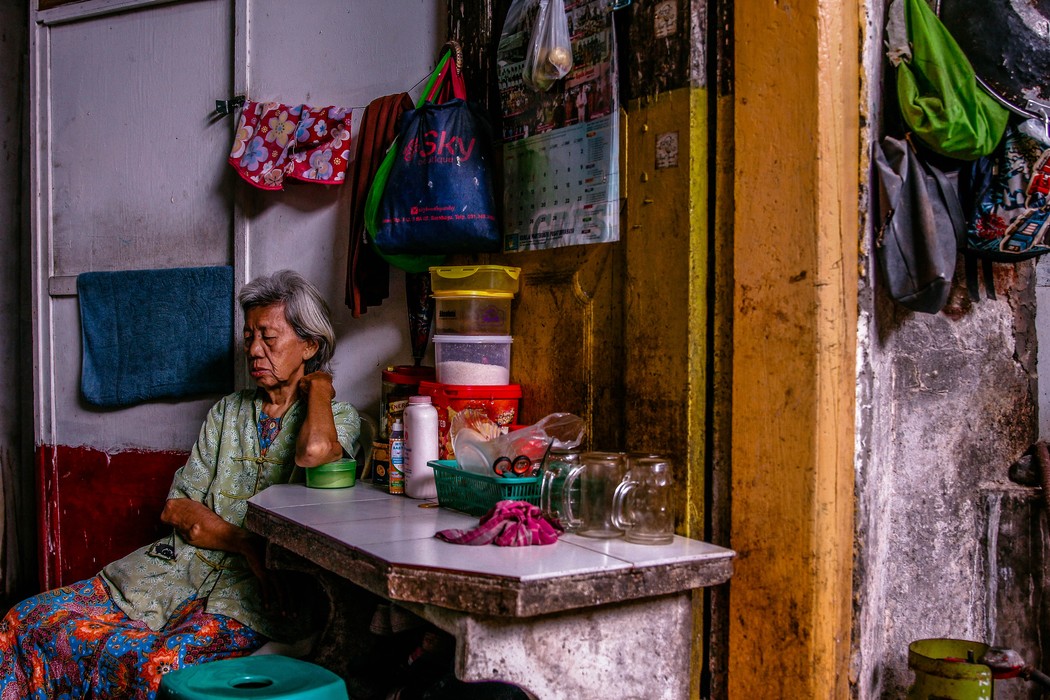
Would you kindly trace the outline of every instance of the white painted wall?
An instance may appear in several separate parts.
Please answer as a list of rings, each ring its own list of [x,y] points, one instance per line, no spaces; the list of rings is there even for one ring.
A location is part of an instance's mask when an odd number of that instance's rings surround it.
[[[356,0],[352,3],[334,3],[329,0],[300,0],[296,5],[294,35],[300,51],[272,51],[273,37],[287,36],[288,19],[283,11],[253,13],[250,27],[248,93],[259,99],[355,107],[352,133],[356,137],[362,110],[375,97],[408,90],[428,75],[444,42],[444,3],[431,0]],[[251,199],[249,268],[252,275],[290,267],[306,272],[328,298],[337,335],[337,352],[333,365],[338,396],[377,415],[381,370],[388,365],[411,363],[403,272],[391,269],[390,298],[377,308],[370,308],[360,319],[353,319],[343,302],[350,212],[347,192],[343,188],[291,185],[283,193],[247,192]]]
[[[226,163],[236,118],[213,118],[214,101],[244,91],[251,99],[354,107],[354,136],[364,107],[375,97],[412,89],[430,70],[444,41],[445,3],[439,0],[301,0],[291,5],[273,0],[202,0],[164,4],[123,0],[89,0],[35,15],[31,24],[32,60],[38,79],[31,98],[34,141],[34,275],[36,443],[91,446],[108,451],[130,448],[166,450],[188,449],[214,396],[189,401],[151,403],[116,411],[95,410],[79,399],[80,331],[76,296],[50,296],[47,283],[88,271],[233,264],[241,281],[282,268],[295,268],[320,287],[332,308],[339,343],[334,362],[338,396],[374,414],[378,404],[381,368],[411,361],[403,274],[392,270],[390,299],[355,320],[343,304],[349,216],[347,188],[293,184],[281,193],[263,192],[243,183]]]

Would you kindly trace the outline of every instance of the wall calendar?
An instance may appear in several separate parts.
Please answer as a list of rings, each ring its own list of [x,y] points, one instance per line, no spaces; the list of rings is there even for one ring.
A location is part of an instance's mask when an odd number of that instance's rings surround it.
[[[526,0],[511,7],[497,53],[502,120],[504,180],[503,216],[505,252],[533,250],[619,240],[619,110],[612,15],[605,0],[566,1],[566,9],[573,52],[573,69],[546,91],[536,91],[524,84],[521,75],[530,34],[539,8],[538,0]]]

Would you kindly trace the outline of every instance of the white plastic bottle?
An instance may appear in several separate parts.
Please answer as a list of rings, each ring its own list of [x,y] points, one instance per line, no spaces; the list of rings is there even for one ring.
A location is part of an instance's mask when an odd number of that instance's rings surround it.
[[[430,499],[438,497],[433,468],[428,465],[428,461],[437,460],[439,456],[439,436],[437,411],[428,395],[410,396],[403,415],[405,438],[404,472],[405,492],[409,497],[419,499]]]

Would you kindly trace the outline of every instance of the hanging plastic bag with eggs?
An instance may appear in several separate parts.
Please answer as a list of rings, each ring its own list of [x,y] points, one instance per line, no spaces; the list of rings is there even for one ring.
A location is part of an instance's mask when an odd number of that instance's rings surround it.
[[[573,65],[573,58],[567,18],[563,0],[539,0],[539,7],[526,54],[522,77],[524,83],[534,90],[545,92],[558,80],[568,74]]]

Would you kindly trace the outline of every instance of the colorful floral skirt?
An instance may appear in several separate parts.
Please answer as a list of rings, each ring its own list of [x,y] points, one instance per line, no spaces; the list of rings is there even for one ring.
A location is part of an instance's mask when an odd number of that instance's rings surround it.
[[[173,670],[220,659],[248,655],[267,640],[232,618],[206,613],[204,599],[191,599],[180,605],[161,631],[152,631],[145,623],[132,620],[113,603],[103,579],[98,576],[72,585],[39,594],[14,606],[0,623],[0,700],[87,699],[155,699],[162,675]]]

